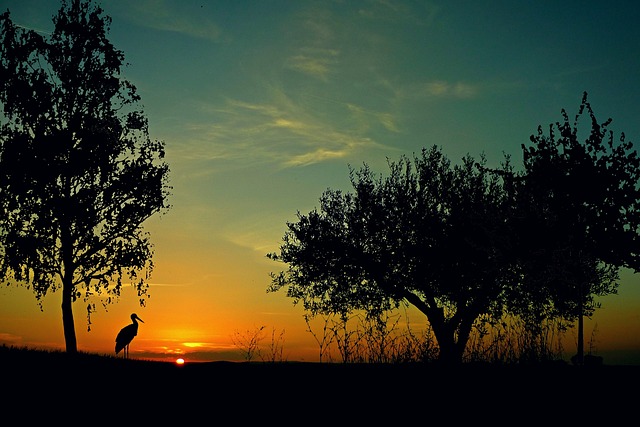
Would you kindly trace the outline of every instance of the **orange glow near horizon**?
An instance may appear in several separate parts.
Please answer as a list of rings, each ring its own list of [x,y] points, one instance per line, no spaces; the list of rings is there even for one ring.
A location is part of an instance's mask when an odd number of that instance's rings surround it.
[[[214,361],[244,361],[246,355],[233,339],[248,338],[263,325],[260,341],[262,356],[269,360],[271,340],[282,336],[282,361],[319,361],[319,346],[313,335],[306,329],[301,310],[289,309],[290,314],[262,314],[265,321],[259,324],[260,313],[246,313],[244,322],[232,321],[225,317],[232,310],[191,310],[185,303],[179,311],[172,311],[171,298],[177,288],[161,287],[153,289],[153,295],[146,307],[138,307],[132,289],[125,289],[120,302],[108,306],[108,311],[99,310],[92,315],[91,331],[88,331],[82,305],[78,303],[74,308],[78,351],[114,356],[115,336],[118,330],[130,322],[130,313],[135,312],[146,322],[139,325],[138,335],[132,340],[130,358],[176,363],[177,358],[194,363]],[[625,304],[638,288],[622,288],[620,294],[603,298],[603,309],[597,311],[593,319],[585,319],[585,352],[590,351],[591,345],[596,355],[604,355],[606,363],[639,364],[640,347],[636,338],[640,333],[637,311],[626,309]],[[9,293],[11,297],[20,296],[15,303],[23,299],[29,303],[2,310],[4,332],[0,333],[0,344],[21,347],[64,350],[61,314],[58,302],[59,295],[55,294],[47,297],[42,312],[38,310],[29,291],[23,288],[12,288]],[[575,351],[575,332],[571,331],[565,336],[564,343],[567,360]],[[414,310],[410,313],[411,327],[416,332],[424,323],[424,316]],[[311,323],[314,333],[321,334],[323,326],[319,318]],[[323,361],[339,361],[339,354],[333,350],[331,359],[324,357]],[[24,335],[12,334],[12,330],[30,332]],[[268,324],[268,320],[277,320],[281,323]],[[244,316],[233,314],[236,319]],[[254,361],[262,360],[256,355]]]

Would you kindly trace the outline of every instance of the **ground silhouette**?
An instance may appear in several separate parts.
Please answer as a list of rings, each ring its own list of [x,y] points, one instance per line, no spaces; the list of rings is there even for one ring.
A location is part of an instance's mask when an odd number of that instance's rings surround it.
[[[82,353],[72,355],[59,351],[45,351],[3,346],[0,350],[3,407],[8,408],[24,408],[34,422],[40,415],[45,422],[71,404],[75,416],[93,417],[115,412],[117,407],[125,406],[127,425],[152,421],[198,422],[213,417],[245,425],[272,420],[280,425],[327,423],[355,423],[359,425],[389,423],[409,424],[413,418],[456,421],[458,425],[491,421],[499,425],[524,422],[534,423],[584,420],[591,421],[606,415],[606,421],[613,424],[626,413],[635,413],[640,377],[640,366],[616,366],[579,367],[564,363],[525,366],[473,365],[444,366],[437,364],[358,364],[291,362],[204,362],[179,365],[169,362],[161,362]],[[110,417],[115,424],[120,419]]]

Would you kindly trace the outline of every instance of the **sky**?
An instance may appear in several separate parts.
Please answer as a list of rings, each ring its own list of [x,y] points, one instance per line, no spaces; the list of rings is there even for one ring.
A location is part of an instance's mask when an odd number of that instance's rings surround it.
[[[133,288],[126,287],[117,303],[99,307],[88,326],[84,302],[73,305],[79,351],[113,354],[115,336],[134,311],[144,321],[130,348],[131,357],[169,360],[180,355],[188,361],[243,360],[242,343],[262,329],[262,345],[279,344],[283,360],[318,361],[321,323],[308,329],[301,306],[295,306],[283,291],[267,293],[271,273],[284,268],[265,256],[278,250],[288,222],[314,209],[326,188],[350,191],[349,168],[367,164],[377,173],[386,173],[388,162],[438,144],[454,164],[466,155],[487,157],[489,165],[498,165],[507,153],[518,166],[522,160],[521,147],[538,128],[560,120],[563,107],[573,118],[586,91],[598,120],[613,119],[610,129],[632,141],[640,141],[640,5],[626,1],[406,1],[402,0],[312,1],[103,0],[100,4],[113,21],[108,37],[130,63],[123,73],[137,88],[149,121],[151,138],[165,141],[172,188],[171,210],[144,223],[154,245],[154,270],[146,306],[140,307]],[[606,364],[640,364],[640,275],[624,270],[618,294],[599,299],[602,306],[585,325],[585,350],[603,356]],[[60,292],[47,295],[41,311],[32,292],[22,286],[0,287],[0,344],[64,350]],[[0,11],[10,10],[14,23],[47,34],[60,4],[54,0],[0,0]],[[410,313],[411,325],[423,327],[426,319],[419,313]],[[575,334],[568,333],[567,356],[575,354]]]

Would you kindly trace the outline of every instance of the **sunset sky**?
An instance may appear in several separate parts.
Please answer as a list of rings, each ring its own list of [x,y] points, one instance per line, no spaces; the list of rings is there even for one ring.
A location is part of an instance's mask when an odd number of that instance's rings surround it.
[[[131,347],[131,357],[158,358],[181,355],[187,360],[240,360],[243,356],[233,340],[265,326],[265,345],[283,332],[283,357],[289,360],[317,361],[319,348],[303,319],[304,311],[282,292],[266,294],[270,272],[284,268],[264,255],[278,249],[288,221],[295,220],[296,211],[308,214],[326,188],[349,190],[348,167],[369,164],[375,172],[387,173],[387,162],[437,144],[454,164],[467,154],[477,157],[484,152],[490,164],[496,166],[507,152],[517,166],[521,164],[521,147],[539,127],[560,120],[562,107],[573,117],[585,90],[600,122],[612,117],[612,130],[640,142],[640,5],[627,1],[378,1],[104,0],[99,3],[113,20],[109,38],[130,63],[123,75],[137,87],[149,120],[151,138],[165,140],[170,170],[171,210],[145,224],[155,246],[154,269],[147,307],[140,307],[134,291],[128,286],[117,303],[98,308],[88,333],[85,304],[81,301],[74,306],[79,351],[113,354],[115,336],[135,311],[144,321]],[[618,294],[601,299],[602,307],[585,326],[585,344],[611,364],[640,364],[640,276],[624,270]],[[60,292],[48,295],[41,312],[31,291],[23,287],[0,287],[0,344],[64,349]],[[53,27],[51,19],[60,6],[57,0],[0,0],[0,11],[10,10],[13,22],[46,35]],[[426,318],[413,312],[411,324],[422,328]],[[574,336],[569,332],[568,356],[575,353]]]

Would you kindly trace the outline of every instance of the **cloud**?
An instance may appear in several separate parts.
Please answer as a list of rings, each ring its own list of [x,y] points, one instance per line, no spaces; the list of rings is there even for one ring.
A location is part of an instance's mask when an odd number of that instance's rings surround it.
[[[259,260],[265,260],[265,253],[274,252],[279,248],[279,240],[283,233],[282,222],[282,214],[279,212],[271,212],[259,211],[261,212],[250,213],[245,217],[232,219],[226,222],[222,228],[221,233],[228,242],[239,247],[248,249],[256,254]]]
[[[444,96],[449,90],[449,86],[450,86],[447,82],[443,81],[435,81],[427,83],[425,86],[428,94],[435,96]]]
[[[290,157],[285,163],[288,166],[303,166],[321,162],[328,160],[345,157],[347,151],[332,150],[328,150],[323,148],[319,148],[314,151],[305,153],[300,155]]]
[[[230,98],[223,104],[199,104],[200,120],[187,125],[179,145],[170,151],[182,161],[194,162],[207,162],[219,160],[237,160],[245,163],[273,163],[285,168],[305,166],[347,157],[368,147],[381,146],[367,134],[374,127],[381,127],[389,131],[398,131],[393,114],[368,111],[356,105],[313,96],[311,100],[306,94],[297,94],[297,99],[287,96],[281,89],[272,88],[269,103],[249,102]],[[198,174],[197,170],[190,168],[190,174]]]
[[[150,286],[155,287],[180,287],[189,286],[192,284],[188,283],[163,283],[149,282]]]
[[[399,128],[397,127],[395,118],[392,114],[386,113],[377,113],[376,116],[379,120],[382,125],[388,130],[394,132],[399,132]]]
[[[286,67],[326,82],[328,76],[331,72],[331,66],[336,63],[336,59],[339,55],[339,51],[334,49],[316,49],[306,48],[301,50],[302,53],[289,57],[285,63]]]
[[[452,82],[444,80],[433,80],[422,83],[417,83],[406,85],[402,85],[391,88],[398,100],[433,98],[440,99],[470,99],[476,97],[480,92],[480,86],[462,82]]]
[[[399,131],[394,114],[367,110],[361,107],[351,103],[345,104],[351,113],[352,113],[353,117],[357,119],[360,125],[360,130],[362,134],[376,124],[379,124],[389,131],[394,132],[399,132]]]
[[[412,22],[421,25],[431,25],[440,11],[440,6],[430,1],[424,1],[418,2],[414,5],[401,1],[389,0],[371,0],[358,10],[359,16],[369,19],[376,20],[403,22]]]
[[[136,352],[136,357],[143,358],[150,360],[167,361],[174,361],[176,357],[180,357],[184,359],[188,362],[225,361],[229,361],[242,360],[242,354],[236,346],[196,340],[192,341],[186,341],[177,338],[160,340],[162,345],[154,346],[146,346],[144,351],[140,351]]]
[[[478,89],[473,85],[462,82],[451,83],[443,80],[436,80],[424,84],[424,93],[431,96],[436,97],[463,98],[472,98],[478,93]]]
[[[22,344],[22,337],[8,333],[6,333],[0,332],[0,343],[4,345],[15,346]]]
[[[333,28],[336,16],[331,13],[330,9],[322,7],[322,3],[317,3],[311,7],[302,11],[299,16],[299,21],[302,38],[316,46],[325,45],[335,39],[336,35]]]
[[[477,88],[471,85],[459,82],[454,85],[452,89],[453,95],[457,98],[470,98],[474,97],[477,93]]]
[[[138,0],[134,2],[128,1],[116,1],[108,6],[115,9],[120,17],[127,19],[141,26],[158,30],[173,32],[196,38],[204,39],[216,42],[226,41],[223,32],[219,25],[212,20],[207,14],[203,12],[200,6],[190,10],[181,2],[176,3],[165,0]]]

